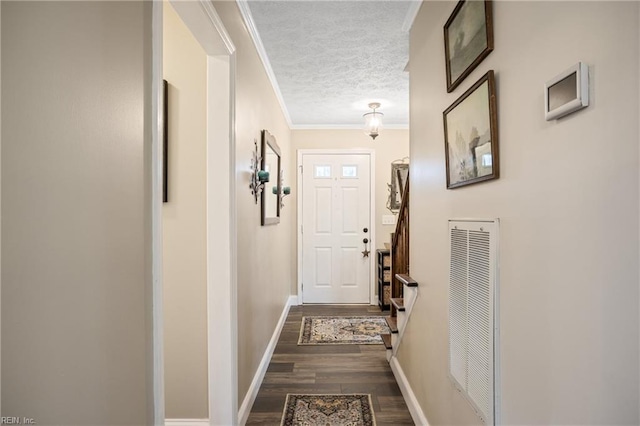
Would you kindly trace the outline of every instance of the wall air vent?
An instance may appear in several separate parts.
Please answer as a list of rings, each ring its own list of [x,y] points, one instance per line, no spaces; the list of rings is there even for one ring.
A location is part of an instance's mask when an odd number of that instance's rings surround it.
[[[476,220],[449,220],[449,232],[451,249],[450,256],[449,343],[449,354],[450,376],[461,393],[465,395],[485,424],[496,424],[498,401],[498,320],[498,232],[499,220],[488,221]]]

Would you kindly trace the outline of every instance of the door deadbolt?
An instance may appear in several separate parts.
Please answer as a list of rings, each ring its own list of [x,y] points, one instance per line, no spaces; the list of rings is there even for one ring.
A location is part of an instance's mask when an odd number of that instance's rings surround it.
[[[368,228],[365,227],[363,230],[364,233],[368,233]]]

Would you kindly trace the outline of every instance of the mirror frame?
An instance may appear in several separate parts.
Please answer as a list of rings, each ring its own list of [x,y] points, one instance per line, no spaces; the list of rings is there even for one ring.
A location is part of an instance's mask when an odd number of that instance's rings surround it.
[[[391,163],[391,179],[389,199],[389,209],[393,212],[399,211],[402,201],[403,192],[406,182],[402,182],[401,178],[404,172],[408,177],[409,169],[409,163]]]
[[[281,152],[274,136],[270,134],[267,130],[262,130],[261,135],[261,149],[262,153],[261,170],[265,170],[266,165],[267,145],[275,152],[278,157],[277,165],[276,182],[277,184],[276,217],[267,217],[266,206],[267,196],[273,196],[272,191],[268,191],[273,185],[265,186],[261,194],[261,226],[278,224],[280,221],[281,197],[282,188],[281,187]],[[270,181],[272,181],[272,175],[273,171],[270,171]]]

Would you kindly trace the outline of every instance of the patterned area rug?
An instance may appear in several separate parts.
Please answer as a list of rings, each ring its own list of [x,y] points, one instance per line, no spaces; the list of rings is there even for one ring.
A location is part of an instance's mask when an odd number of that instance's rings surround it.
[[[286,399],[281,426],[314,426],[318,425],[325,426],[375,426],[375,419],[371,402],[370,394],[334,395],[316,395],[288,394]]]
[[[391,333],[384,318],[379,316],[359,316],[343,317],[321,316],[311,316],[309,317],[303,317],[298,345],[344,344],[381,344],[382,340],[379,334]]]

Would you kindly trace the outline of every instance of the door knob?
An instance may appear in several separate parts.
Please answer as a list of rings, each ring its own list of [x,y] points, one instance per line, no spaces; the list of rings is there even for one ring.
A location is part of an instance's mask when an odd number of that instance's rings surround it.
[[[364,238],[363,241],[363,243],[367,244],[369,241],[367,238]]]
[[[365,227],[363,230],[364,233],[368,233],[368,228]]]

